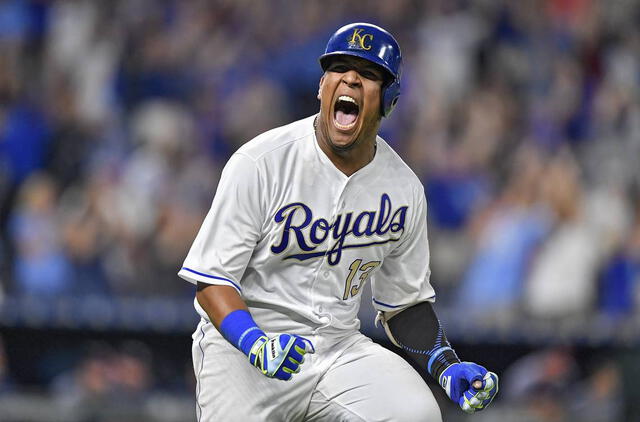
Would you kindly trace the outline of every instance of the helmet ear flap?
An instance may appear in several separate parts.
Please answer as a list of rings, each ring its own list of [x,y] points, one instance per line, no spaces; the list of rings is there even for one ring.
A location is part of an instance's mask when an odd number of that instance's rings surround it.
[[[383,117],[388,117],[394,109],[400,95],[400,84],[397,79],[394,79],[387,87],[383,89],[381,101],[381,113]]]

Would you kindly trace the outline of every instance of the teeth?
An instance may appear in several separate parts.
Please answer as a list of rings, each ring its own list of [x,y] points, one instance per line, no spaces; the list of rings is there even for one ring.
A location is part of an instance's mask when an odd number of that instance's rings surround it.
[[[349,125],[342,125],[336,121],[334,119],[334,124],[340,129],[347,130],[355,126],[356,122],[357,121],[355,121]]]
[[[340,124],[334,117],[334,123],[337,128],[343,130],[349,130],[355,126],[357,122],[357,119],[352,122],[352,123],[348,125],[344,125]],[[359,110],[359,106],[354,98],[347,95],[342,95],[338,97],[338,101],[342,101],[349,102],[355,105]]]
[[[355,99],[349,96],[345,95],[341,95],[338,99],[340,101],[345,101],[353,103],[357,105],[357,103]]]

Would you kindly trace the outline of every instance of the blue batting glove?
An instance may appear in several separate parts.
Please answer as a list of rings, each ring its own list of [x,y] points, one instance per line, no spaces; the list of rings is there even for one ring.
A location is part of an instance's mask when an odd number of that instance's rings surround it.
[[[470,362],[462,362],[453,364],[446,368],[440,376],[439,383],[446,392],[449,398],[460,406],[465,413],[472,413],[482,410],[490,404],[498,391],[498,377],[495,373],[487,371],[484,367]]]
[[[304,361],[304,355],[308,353],[315,353],[313,345],[310,341],[300,336],[288,334],[281,334],[268,339],[265,335],[259,337],[253,344],[249,352],[248,356],[250,363],[258,368],[265,375],[271,378],[277,378],[283,380],[290,380],[293,373],[298,373],[300,369],[299,367]]]

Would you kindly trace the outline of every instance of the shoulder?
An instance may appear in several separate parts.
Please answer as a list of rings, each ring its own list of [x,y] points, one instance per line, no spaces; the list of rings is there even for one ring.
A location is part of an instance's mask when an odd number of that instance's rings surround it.
[[[271,156],[285,150],[297,147],[301,140],[303,140],[314,135],[313,122],[315,115],[291,123],[283,126],[272,129],[257,136],[240,147],[235,153],[243,155],[257,162],[267,156]]]
[[[415,173],[404,161],[392,147],[382,138],[378,136],[377,139],[378,152],[384,162],[385,172],[385,177],[391,178],[391,182],[400,186],[410,189],[414,193],[424,194],[424,188],[420,179]]]

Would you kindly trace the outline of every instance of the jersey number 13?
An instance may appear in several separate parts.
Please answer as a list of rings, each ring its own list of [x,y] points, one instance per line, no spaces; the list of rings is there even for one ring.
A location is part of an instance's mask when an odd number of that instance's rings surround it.
[[[362,259],[356,259],[350,264],[349,269],[350,271],[346,279],[343,300],[346,300],[350,297],[356,296],[360,290],[365,284],[368,279],[370,274],[382,261],[372,261],[362,264]],[[359,283],[355,285],[352,283],[355,277],[360,271]]]

